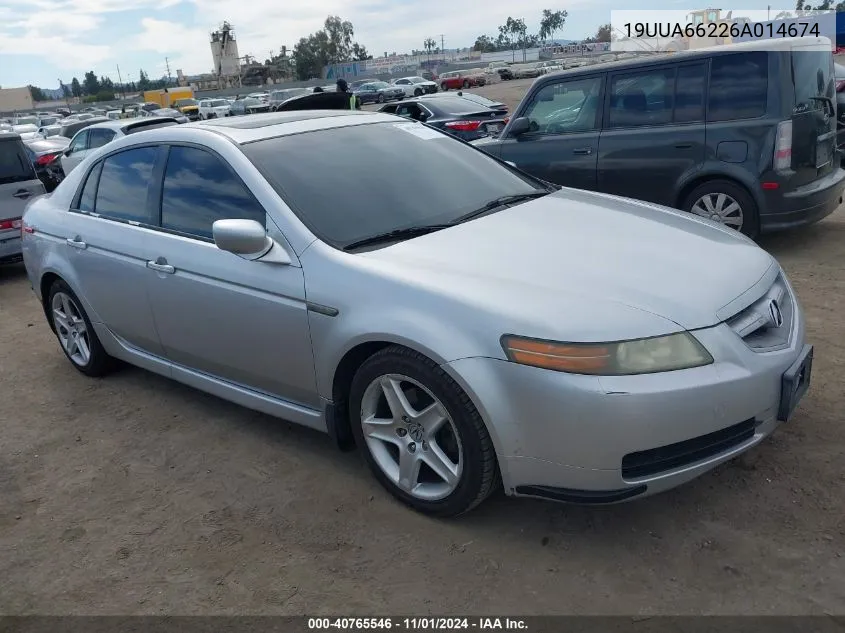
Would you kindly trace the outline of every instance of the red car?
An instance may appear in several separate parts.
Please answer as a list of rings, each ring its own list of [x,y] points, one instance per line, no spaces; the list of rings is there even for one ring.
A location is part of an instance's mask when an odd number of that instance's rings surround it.
[[[485,85],[486,81],[483,75],[474,75],[466,74],[460,71],[453,71],[440,74],[439,79],[441,90],[446,91],[450,89],[463,89]]]

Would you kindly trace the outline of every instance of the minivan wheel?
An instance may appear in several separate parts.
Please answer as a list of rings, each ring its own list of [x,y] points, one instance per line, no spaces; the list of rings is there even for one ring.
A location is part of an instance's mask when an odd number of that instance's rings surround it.
[[[378,352],[362,364],[352,382],[349,401],[349,413],[356,442],[371,470],[380,483],[399,500],[424,513],[437,516],[454,516],[468,511],[486,499],[501,483],[492,440],[479,413],[468,397],[449,375],[428,358],[404,347],[390,346]]]
[[[52,284],[49,292],[47,303],[52,324],[61,348],[76,369],[89,376],[96,377],[104,375],[113,368],[114,360],[104,350],[78,298],[64,281],[58,280]]]
[[[730,181],[724,180],[712,180],[698,186],[690,192],[683,205],[683,209],[695,214],[709,219],[739,231],[752,238],[756,238],[759,231],[759,218],[757,206],[752,198],[744,188]]]

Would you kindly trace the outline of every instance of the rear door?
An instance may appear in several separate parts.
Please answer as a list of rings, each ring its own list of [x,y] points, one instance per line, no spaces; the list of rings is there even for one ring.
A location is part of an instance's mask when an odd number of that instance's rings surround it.
[[[596,189],[602,90],[605,74],[596,74],[584,77],[564,78],[545,85],[531,96],[526,104],[517,111],[516,117],[527,117],[530,123],[529,131],[516,137],[508,136],[499,144],[498,154],[501,159],[513,162],[521,169],[541,179],[566,186],[590,190]]]
[[[795,99],[792,117],[793,129],[792,168],[795,173],[789,183],[799,186],[809,183],[828,174],[839,166],[835,160],[836,120],[833,58],[830,50],[820,49],[816,46],[792,47],[791,60]]]
[[[27,204],[33,197],[45,193],[44,185],[37,178],[32,164],[21,141],[15,135],[4,138],[0,137],[0,261],[12,257],[17,257],[20,252],[20,219]]]
[[[698,62],[610,74],[605,120],[599,144],[597,189],[601,191],[675,207],[676,183],[703,163],[705,154],[704,95],[706,63]]]

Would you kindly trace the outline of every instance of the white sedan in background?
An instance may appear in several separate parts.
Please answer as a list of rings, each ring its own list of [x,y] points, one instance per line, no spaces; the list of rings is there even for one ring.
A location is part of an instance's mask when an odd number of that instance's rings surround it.
[[[230,116],[231,104],[225,99],[207,99],[199,101],[199,118],[203,120]]]
[[[405,97],[409,97],[420,96],[424,94],[437,92],[438,87],[435,82],[426,80],[420,76],[406,77],[397,79],[391,82],[393,86],[404,89]]]

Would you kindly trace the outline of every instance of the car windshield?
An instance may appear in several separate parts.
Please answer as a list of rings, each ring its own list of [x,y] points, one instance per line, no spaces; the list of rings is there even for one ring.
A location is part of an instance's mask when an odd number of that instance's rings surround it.
[[[390,85],[385,82],[373,82],[373,83],[369,85],[377,89],[381,89],[389,87],[389,86]]]
[[[312,232],[330,245],[341,248],[366,238],[392,231],[433,224],[448,224],[500,197],[535,193],[547,190],[540,183],[511,169],[471,146],[417,123],[408,122],[358,125],[273,138],[243,145],[242,150],[278,193]],[[336,147],[355,147],[355,160],[350,161],[347,153],[335,151]]]
[[[213,100],[208,103],[209,107],[221,107],[228,106],[229,102],[225,100],[221,99],[217,100]]]

